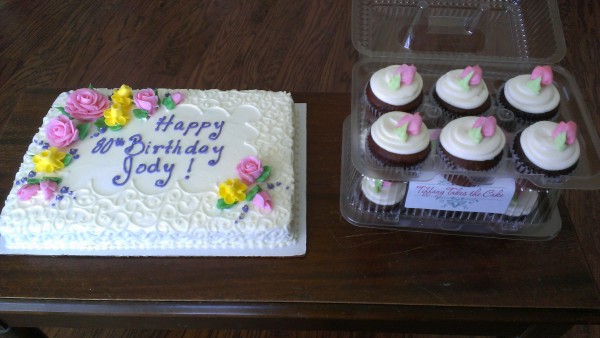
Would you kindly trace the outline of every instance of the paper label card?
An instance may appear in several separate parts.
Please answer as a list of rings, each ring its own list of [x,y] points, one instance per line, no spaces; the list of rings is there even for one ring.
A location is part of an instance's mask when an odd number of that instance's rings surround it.
[[[515,192],[515,180],[511,178],[497,178],[490,184],[486,184],[470,187],[465,187],[453,184],[448,181],[441,175],[436,175],[432,180],[421,182],[417,181],[409,182],[407,196],[405,204],[405,208],[434,209],[452,211],[499,213],[504,213],[508,207],[511,200]]]

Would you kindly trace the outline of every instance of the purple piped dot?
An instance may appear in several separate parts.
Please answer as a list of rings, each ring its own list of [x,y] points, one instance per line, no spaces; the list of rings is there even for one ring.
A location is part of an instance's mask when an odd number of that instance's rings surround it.
[[[71,155],[75,155],[78,151],[78,149],[73,148],[69,150],[69,152]]]
[[[282,183],[280,182],[276,182],[276,186],[281,186]]]
[[[247,204],[243,206],[242,209],[243,212],[246,213],[249,211],[249,207]]]
[[[65,186],[60,189],[60,193],[65,194],[69,192],[69,191],[68,187]]]
[[[98,129],[98,132],[101,134],[105,133],[107,129],[106,127],[102,127]]]
[[[271,190],[275,187],[272,183],[268,183],[267,186],[267,188]]]
[[[75,159],[79,159],[80,155],[78,154],[74,154],[76,155],[73,155],[74,160]]]
[[[28,177],[32,178],[36,176],[36,172],[35,171],[31,171],[28,173]]]
[[[62,195],[57,195],[56,198],[56,200],[60,201],[61,200],[65,197]]]

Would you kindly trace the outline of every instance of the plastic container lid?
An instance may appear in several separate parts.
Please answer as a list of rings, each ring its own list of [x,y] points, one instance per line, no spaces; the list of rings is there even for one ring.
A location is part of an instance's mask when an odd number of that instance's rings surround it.
[[[355,47],[362,56],[377,58],[382,57],[407,57],[425,59],[442,59],[467,60],[471,62],[495,62],[551,64],[559,62],[567,52],[557,5],[554,0],[536,1],[500,0],[464,0],[460,1],[438,0],[354,0],[352,11],[352,40]]]

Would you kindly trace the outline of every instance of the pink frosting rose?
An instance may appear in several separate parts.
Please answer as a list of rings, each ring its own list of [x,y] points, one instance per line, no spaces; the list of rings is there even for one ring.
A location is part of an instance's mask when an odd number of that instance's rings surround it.
[[[85,121],[93,121],[103,116],[104,110],[108,109],[110,105],[108,98],[104,95],[92,89],[86,88],[82,88],[74,91],[69,94],[64,108],[74,119]]]
[[[184,99],[183,94],[182,94],[179,92],[175,92],[170,95],[174,103],[177,104],[181,103],[183,100]]]
[[[244,158],[237,164],[236,169],[241,180],[247,185],[254,183],[261,175],[263,171],[260,160],[252,156],[249,156]]]
[[[136,106],[140,109],[146,110],[150,116],[157,110],[158,106],[158,97],[152,89],[148,88],[147,89],[143,89],[137,92],[134,96],[134,101]]]
[[[23,201],[27,201],[33,197],[40,190],[40,186],[37,184],[25,184],[17,191],[17,195],[20,200]]]
[[[70,119],[63,115],[62,115],[50,121],[45,130],[46,136],[50,145],[54,147],[66,147],[77,139],[79,134],[77,129],[74,124]]]
[[[270,195],[267,191],[263,190],[261,191],[255,195],[252,201],[254,205],[263,211],[268,213],[272,211],[272,201]]]
[[[47,201],[51,200],[54,196],[54,195],[58,188],[58,184],[56,182],[48,180],[47,180],[40,182],[40,189],[43,193],[44,197]]]

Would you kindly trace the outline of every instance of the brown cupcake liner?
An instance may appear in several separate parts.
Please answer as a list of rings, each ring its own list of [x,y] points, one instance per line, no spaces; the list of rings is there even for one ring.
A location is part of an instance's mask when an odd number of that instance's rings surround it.
[[[458,165],[454,161],[440,143],[438,143],[437,152],[440,157],[447,168],[458,172],[460,173],[446,174],[443,177],[450,182],[456,185],[467,187],[477,186],[486,183],[496,178],[492,176],[475,176],[469,175],[469,172],[486,173],[493,173],[500,165],[502,157],[502,152],[491,161],[497,162],[492,167],[480,170],[468,169]],[[462,172],[466,173],[463,176]]]

